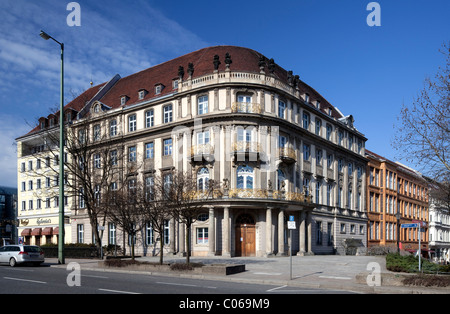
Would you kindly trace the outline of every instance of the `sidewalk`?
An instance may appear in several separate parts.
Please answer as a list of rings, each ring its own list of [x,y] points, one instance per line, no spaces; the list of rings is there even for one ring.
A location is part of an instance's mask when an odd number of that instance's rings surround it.
[[[319,256],[292,256],[292,279],[290,268],[290,257],[263,258],[249,257],[224,258],[220,257],[191,257],[191,262],[200,262],[206,264],[245,264],[246,272],[225,276],[203,275],[191,274],[187,272],[170,272],[158,273],[152,272],[153,275],[178,276],[189,278],[209,279],[261,284],[309,288],[316,288],[351,291],[360,293],[393,294],[450,294],[450,288],[435,288],[404,286],[390,286],[381,284],[381,286],[369,286],[363,279],[372,273],[372,268],[367,269],[369,263],[378,263],[382,276],[387,273],[394,274],[386,270],[385,257],[375,256],[350,256],[323,255]],[[99,260],[81,259],[66,259],[66,265],[57,265],[57,258],[47,258],[45,262],[53,267],[62,267],[66,268],[69,263],[76,262],[80,265],[82,270],[95,270],[129,272],[125,269],[103,269],[98,264]],[[164,263],[184,262],[185,258],[165,256]],[[141,257],[136,260],[143,261],[159,262],[159,257]]]

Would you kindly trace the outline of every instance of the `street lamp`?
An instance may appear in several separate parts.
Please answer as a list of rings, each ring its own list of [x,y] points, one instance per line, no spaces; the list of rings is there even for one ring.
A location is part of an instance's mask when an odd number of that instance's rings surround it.
[[[58,264],[65,264],[64,247],[64,237],[65,233],[64,226],[64,109],[64,45],[65,44],[61,43],[48,34],[41,30],[40,36],[45,40],[51,39],[60,45],[61,49],[61,68],[60,91],[60,117],[59,121],[60,127],[60,134],[59,138],[60,144],[59,154],[60,158],[59,165],[59,215],[58,256]]]
[[[400,253],[400,222],[401,214],[399,209],[398,209],[396,214],[397,224],[397,245],[398,253]]]

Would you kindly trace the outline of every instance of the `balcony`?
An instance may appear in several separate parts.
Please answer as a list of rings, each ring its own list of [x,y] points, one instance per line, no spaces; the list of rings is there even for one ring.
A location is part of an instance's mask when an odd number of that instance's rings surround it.
[[[209,144],[201,144],[192,146],[190,152],[191,157],[191,161],[196,162],[204,162],[202,161],[210,162],[214,161],[214,148],[211,144],[207,143]]]
[[[238,141],[233,143],[232,148],[232,153],[236,157],[236,161],[257,161],[260,159],[262,151],[260,143],[256,142]]]
[[[238,102],[236,102],[232,103],[231,112],[236,113],[255,113],[260,114],[262,113],[262,109],[259,103]]]
[[[297,155],[294,149],[292,148],[287,147],[283,147],[278,150],[280,160],[287,164],[292,164],[296,162],[297,160]]]

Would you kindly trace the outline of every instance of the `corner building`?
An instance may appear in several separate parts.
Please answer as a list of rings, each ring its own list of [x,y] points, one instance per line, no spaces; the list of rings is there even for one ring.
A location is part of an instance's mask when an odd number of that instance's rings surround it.
[[[348,254],[347,240],[351,239],[359,244],[356,252],[362,252],[367,246],[367,222],[365,192],[366,177],[365,136],[356,129],[352,115],[345,116],[312,88],[300,80],[299,76],[282,68],[270,59],[251,49],[232,46],[216,46],[199,50],[123,78],[117,75],[108,82],[92,88],[98,90],[77,113],[77,118],[70,127],[85,127],[93,139],[101,133],[112,140],[120,139],[125,153],[122,161],[128,172],[123,174],[129,182],[147,182],[156,173],[163,175],[172,170],[189,171],[197,178],[198,190],[203,190],[210,179],[220,183],[220,193],[206,203],[204,211],[192,227],[191,242],[193,256],[263,256],[286,255],[291,244],[294,254]],[[159,255],[159,246],[154,243],[159,236],[164,236],[164,254],[185,254],[185,226],[172,219],[167,222],[167,227],[163,235],[155,235],[150,225],[139,235],[137,243],[138,252],[151,255]],[[72,242],[90,243],[92,231],[82,203],[76,199],[71,204],[71,224]],[[106,224],[102,244],[117,244],[129,248],[128,237],[111,224]],[[287,226],[290,219],[297,224],[291,236]]]

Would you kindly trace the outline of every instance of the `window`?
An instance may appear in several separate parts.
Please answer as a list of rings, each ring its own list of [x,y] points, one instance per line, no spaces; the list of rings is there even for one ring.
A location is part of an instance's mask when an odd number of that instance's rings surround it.
[[[333,230],[332,232],[333,223],[329,222],[327,224],[327,233],[328,243],[326,243],[330,246],[333,245]]]
[[[323,153],[324,152],[320,149],[316,149],[316,164],[320,166],[322,165]]]
[[[333,163],[333,161],[334,159],[332,154],[327,154],[327,167],[330,168],[332,167]]]
[[[95,153],[94,156],[94,168],[98,168],[97,169],[101,168],[101,157],[100,153]]]
[[[302,119],[303,125],[302,123],[303,127],[303,128],[308,130],[309,129],[310,121],[310,117],[309,113],[308,113],[304,111],[303,114]]]
[[[197,187],[199,191],[204,191],[208,189],[209,173],[209,172],[208,168],[204,167],[203,167],[199,169],[197,173]]]
[[[332,126],[330,124],[326,124],[326,139],[330,141],[331,141],[332,131]]]
[[[170,227],[169,229],[170,222],[169,220],[165,220],[164,225],[164,244],[167,245],[170,243]]]
[[[132,146],[128,148],[128,161],[131,162],[136,162],[137,159],[136,154],[136,146]]]
[[[251,142],[252,138],[252,132],[250,129],[238,128],[237,141],[240,142]]]
[[[329,206],[331,205],[331,201],[332,189],[332,185],[333,184],[329,183],[327,185],[327,204],[325,205]]]
[[[286,178],[286,177],[284,173],[281,169],[278,169],[277,172],[277,190],[282,190],[283,186],[284,184],[285,186]]]
[[[145,93],[145,92],[146,91],[142,90],[138,92],[138,96],[139,100],[140,100],[144,99]]]
[[[33,200],[29,200],[29,210],[33,210]]]
[[[278,107],[278,117],[283,118],[285,118],[286,104],[282,101],[280,99]]]
[[[82,224],[78,224],[77,227],[77,243],[83,243],[84,241],[84,225]]]
[[[308,144],[303,144],[303,160],[305,161],[309,161],[311,152],[310,149],[310,145]]]
[[[239,166],[237,169],[237,188],[240,189],[253,189],[254,173],[253,167],[247,165],[245,166]]]
[[[127,100],[127,96],[122,96],[121,99],[121,104],[122,106],[125,105],[125,104]]]
[[[165,108],[163,110],[164,114],[164,123],[167,123],[172,122],[173,119],[172,104],[170,104],[163,107]]]
[[[171,138],[169,139],[165,139],[164,142],[164,156],[168,156],[172,155],[172,140]]]
[[[161,93],[162,89],[162,85],[160,84],[158,85],[156,85],[155,88],[155,94],[157,95]]]
[[[116,226],[115,224],[110,222],[109,224],[108,222],[108,244],[115,245],[116,243]]]
[[[152,142],[145,144],[145,158],[148,159],[153,159],[154,157],[154,143]]]
[[[316,135],[320,135],[321,128],[322,124],[322,121],[320,119],[316,118],[315,133]]]
[[[317,234],[316,238],[317,242],[317,245],[322,245],[322,238],[323,234],[322,227],[322,223],[321,221],[317,221]]]
[[[172,84],[173,88],[174,89],[178,89],[178,85],[179,83],[178,79],[174,79],[176,80],[173,80]]]
[[[279,143],[278,147],[281,148],[285,148],[287,145],[286,146],[287,142],[287,137],[282,135],[279,135]]]
[[[155,241],[154,232],[154,231],[153,227],[151,223],[147,223],[146,226],[146,231],[145,229],[146,235],[146,245],[153,245]]]
[[[79,208],[85,208],[84,190],[83,188],[80,188],[79,195]],[[49,203],[49,198],[48,201]]]
[[[208,113],[208,96],[202,96],[198,98],[198,113],[199,115],[203,114]]]
[[[131,132],[136,131],[136,116],[135,114],[128,116],[128,131]]]
[[[197,144],[200,145],[208,144],[210,141],[210,133],[209,131],[205,131],[203,132],[198,132],[197,135]]]
[[[93,137],[94,141],[99,141],[101,136],[101,132],[100,125],[94,125],[93,130]]]
[[[154,125],[154,110],[152,109],[145,112],[145,122],[146,128],[153,127]]]
[[[145,199],[148,201],[154,200],[155,196],[154,192],[154,177],[152,176],[147,176],[145,179]]]
[[[118,164],[117,151],[118,150],[111,150],[110,153],[110,162],[112,166],[114,166]]]
[[[33,162],[34,161],[30,160],[28,162],[28,171],[32,171],[33,169]]]
[[[109,125],[110,127],[110,137],[116,136],[117,134],[117,121],[115,120],[111,120]]]
[[[249,112],[251,113],[253,108],[252,107],[251,100],[252,102],[251,96],[243,95],[238,95],[237,98],[237,112]]]
[[[315,200],[318,205],[320,202],[320,198],[322,183],[321,181],[317,181],[316,183]]]
[[[338,143],[339,145],[343,145],[343,143],[344,133],[341,131],[339,131],[338,134]]]
[[[207,244],[208,242],[208,228],[197,228],[197,244]]]

